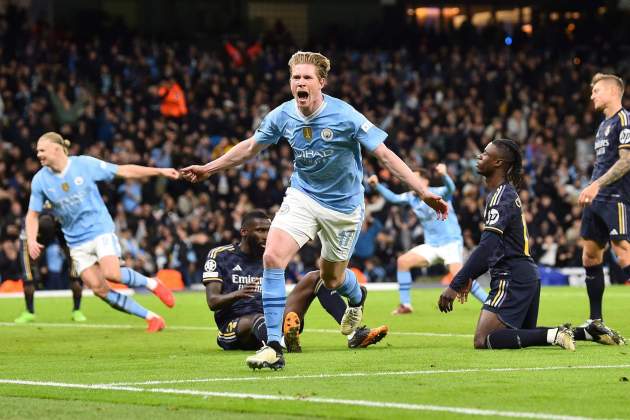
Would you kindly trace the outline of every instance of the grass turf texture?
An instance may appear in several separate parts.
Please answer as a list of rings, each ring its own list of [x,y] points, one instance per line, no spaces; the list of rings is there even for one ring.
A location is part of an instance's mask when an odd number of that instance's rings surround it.
[[[286,354],[287,367],[280,371],[250,371],[243,361],[252,352],[223,352],[215,343],[216,330],[202,293],[180,293],[174,310],[167,310],[152,295],[135,295],[138,301],[165,316],[168,328],[160,334],[145,334],[145,321],[112,310],[96,298],[84,298],[83,309],[89,324],[80,327],[70,321],[71,298],[36,299],[37,325],[14,325],[11,320],[23,310],[22,299],[3,299],[0,330],[0,418],[90,418],[108,416],[119,418],[195,418],[216,415],[220,418],[282,418],[315,417],[379,419],[389,415],[395,418],[457,418],[463,414],[492,415],[563,416],[622,418],[630,416],[630,381],[630,347],[616,347],[578,341],[575,354],[554,346],[522,350],[476,351],[472,349],[472,336],[480,305],[473,299],[446,316],[438,311],[435,303],[441,289],[413,289],[414,314],[403,316],[388,315],[398,302],[396,292],[370,292],[363,320],[370,326],[388,324],[391,332],[381,343],[366,349],[349,350],[334,321],[314,302],[306,320],[306,330],[302,336],[303,354]],[[539,324],[550,326],[565,322],[582,323],[588,311],[585,289],[565,288],[543,288]],[[630,336],[630,287],[608,287],[604,304],[607,323]],[[9,380],[34,381],[30,384],[5,383]],[[172,381],[167,383],[138,384],[147,381]]]

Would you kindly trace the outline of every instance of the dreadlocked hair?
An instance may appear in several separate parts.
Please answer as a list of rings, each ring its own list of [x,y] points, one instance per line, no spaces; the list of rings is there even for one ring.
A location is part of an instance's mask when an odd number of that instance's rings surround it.
[[[521,189],[523,182],[523,171],[521,151],[519,145],[514,141],[510,139],[496,139],[491,142],[508,153],[509,158],[504,161],[510,165],[506,172],[507,179],[517,190]]]

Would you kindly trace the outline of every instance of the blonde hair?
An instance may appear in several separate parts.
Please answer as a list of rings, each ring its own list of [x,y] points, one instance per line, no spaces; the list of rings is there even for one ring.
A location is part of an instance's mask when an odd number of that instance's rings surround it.
[[[293,66],[300,64],[311,64],[315,66],[317,71],[318,77],[322,79],[327,79],[328,73],[330,70],[330,60],[322,54],[315,52],[302,51],[298,51],[293,54],[288,62],[290,72],[292,75]]]
[[[55,132],[47,132],[40,137],[40,140],[44,139],[56,144],[60,145],[62,147],[65,154],[68,155],[68,151],[71,144],[70,140],[65,139],[59,134]]]
[[[623,95],[625,89],[625,85],[623,79],[615,74],[607,73],[598,73],[593,76],[591,83],[591,88],[600,81],[604,80],[613,82],[619,90],[620,94]]]

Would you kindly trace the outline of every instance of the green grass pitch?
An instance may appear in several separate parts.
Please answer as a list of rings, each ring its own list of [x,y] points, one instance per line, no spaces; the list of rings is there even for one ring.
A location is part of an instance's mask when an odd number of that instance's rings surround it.
[[[387,324],[391,332],[381,343],[366,349],[349,350],[334,321],[314,301],[302,337],[303,353],[286,355],[287,367],[280,371],[250,371],[243,362],[250,352],[223,352],[215,343],[216,330],[202,293],[179,293],[175,309],[168,310],[152,295],[136,294],[138,301],[164,316],[169,327],[160,334],[146,334],[144,321],[117,312],[93,297],[84,298],[83,310],[89,320],[85,326],[70,322],[71,298],[36,299],[37,324],[15,326],[12,321],[23,309],[23,299],[3,299],[0,320],[0,419],[49,418],[121,418],[138,419],[187,418],[260,418],[279,419],[312,417],[369,419],[490,417],[563,418],[630,418],[630,348],[578,342],[575,354],[555,347],[497,351],[474,351],[471,339],[480,306],[474,299],[464,305],[456,304],[454,312],[444,316],[435,307],[440,288],[413,290],[414,314],[406,316],[389,315],[398,302],[396,292],[369,292],[364,321],[371,326]],[[587,314],[587,297],[584,288],[543,288],[539,324],[551,326],[565,322],[582,323]],[[607,323],[630,336],[630,287],[619,286],[606,289],[604,308]]]

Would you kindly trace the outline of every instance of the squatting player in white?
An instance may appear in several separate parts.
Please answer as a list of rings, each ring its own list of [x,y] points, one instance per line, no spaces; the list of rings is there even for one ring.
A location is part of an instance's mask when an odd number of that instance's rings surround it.
[[[348,335],[360,326],[366,291],[360,287],[352,271],[346,268],[358,236],[364,215],[362,176],[361,145],[375,155],[383,166],[408,185],[443,218],[448,212],[447,204],[440,197],[425,190],[407,165],[383,144],[387,135],[346,102],[322,93],[330,67],[330,60],[318,53],[297,51],[289,61],[291,90],[293,99],[282,104],[268,114],[252,137],[238,144],[223,156],[204,165],[193,165],[181,170],[183,177],[192,182],[201,181],[215,173],[241,164],[283,137],[287,139],[293,150],[295,158],[292,179],[281,207],[274,219],[266,243],[262,289],[263,305],[269,340],[266,346],[246,360],[251,368],[281,368],[285,364],[280,345],[282,319],[286,298],[284,272],[286,267],[302,246],[318,234],[322,243],[321,277],[327,288],[337,290],[339,294],[348,298],[349,305],[341,324],[341,333]]]

